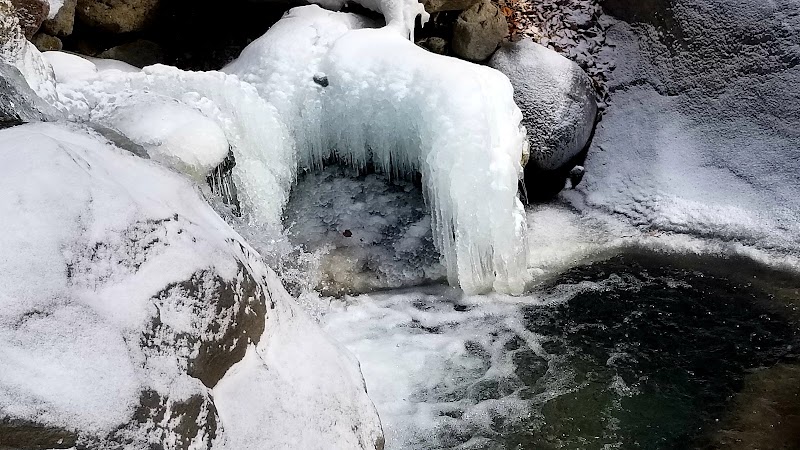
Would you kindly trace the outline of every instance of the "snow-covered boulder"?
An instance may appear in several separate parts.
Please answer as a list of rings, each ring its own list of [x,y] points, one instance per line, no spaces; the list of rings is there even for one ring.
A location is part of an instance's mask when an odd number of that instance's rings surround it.
[[[523,113],[523,123],[528,131],[530,158],[528,165],[537,169],[554,170],[559,168],[584,149],[591,136],[597,112],[595,93],[588,75],[575,63],[553,51],[526,38],[522,41],[502,45],[488,64],[508,76],[514,88],[514,98]]]
[[[453,31],[452,46],[454,53],[460,57],[472,61],[484,61],[492,55],[509,32],[506,18],[495,4],[487,0],[482,0],[460,14],[455,22]]]
[[[14,448],[55,447],[150,449],[156,446],[179,449],[226,448],[239,449],[280,447],[285,442],[306,442],[305,448],[378,448],[382,441],[380,423],[366,394],[356,361],[331,342],[299,309],[261,259],[204,201],[195,185],[182,176],[119,149],[98,136],[74,125],[28,124],[0,131],[0,214],[3,230],[0,240],[0,356],[0,444]],[[243,403],[237,389],[246,381],[249,395],[258,391],[261,402]],[[236,379],[241,364],[264,374],[260,378]],[[249,417],[271,418],[268,426],[239,423]]]

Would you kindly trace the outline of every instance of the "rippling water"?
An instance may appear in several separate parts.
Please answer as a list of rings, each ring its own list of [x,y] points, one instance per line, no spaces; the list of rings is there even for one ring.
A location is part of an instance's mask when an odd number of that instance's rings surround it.
[[[372,397],[383,419],[389,449],[461,448],[466,449],[700,448],[746,448],[755,439],[767,448],[795,448],[800,446],[800,334],[799,330],[800,280],[791,276],[768,272],[743,262],[640,254],[630,254],[568,271],[551,284],[518,299],[503,296],[467,297],[452,289],[439,286],[358,296],[339,302],[323,319],[329,332],[358,356]],[[765,445],[764,435],[775,441]]]

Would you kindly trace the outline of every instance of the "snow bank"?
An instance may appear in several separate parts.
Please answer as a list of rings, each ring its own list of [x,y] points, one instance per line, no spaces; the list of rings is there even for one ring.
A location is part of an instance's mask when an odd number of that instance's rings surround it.
[[[519,125],[522,114],[513,102],[511,85],[503,75],[491,69],[426,52],[398,34],[386,29],[362,29],[365,23],[352,15],[326,12],[314,6],[294,9],[280,22],[244,50],[240,58],[223,70],[253,84],[277,109],[296,139],[301,165],[318,168],[332,154],[359,168],[371,162],[387,173],[403,176],[420,170],[428,202],[433,212],[434,236],[446,262],[449,281],[471,292],[493,289],[504,292],[521,292],[525,283],[524,214],[516,195],[525,134]]]
[[[259,386],[266,403],[249,405],[251,415],[275,418],[274,429],[298,435],[281,435],[280,440],[310,439],[307,429],[314,429],[313,438],[336,448],[376,448],[381,436],[379,421],[366,394],[356,362],[327,339],[313,323],[305,319],[258,255],[210,208],[192,183],[155,163],[134,156],[77,126],[34,124],[0,130],[0,186],[6,194],[0,200],[0,216],[4,231],[0,237],[0,357],[4,363],[0,376],[0,421],[11,419],[66,430],[89,448],[117,447],[150,448],[150,444],[207,448],[240,442],[237,432],[247,425],[227,422],[238,419],[237,405],[224,407],[225,416],[217,417],[210,391],[238,350],[244,355],[248,342],[262,341],[264,364],[259,369],[283,374]],[[280,406],[285,415],[263,409]],[[294,392],[307,392],[301,399]]]

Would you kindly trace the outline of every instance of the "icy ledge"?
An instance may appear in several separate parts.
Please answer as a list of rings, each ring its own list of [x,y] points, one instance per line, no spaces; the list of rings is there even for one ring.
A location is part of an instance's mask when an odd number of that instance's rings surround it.
[[[420,171],[428,204],[432,212],[435,243],[445,259],[449,282],[471,293],[493,290],[506,293],[522,293],[527,280],[525,214],[516,192],[527,138],[508,78],[493,69],[433,54],[416,46],[393,27],[369,29],[370,23],[356,15],[325,11],[315,5],[293,9],[223,72],[188,72],[157,65],[136,73],[99,67],[77,57],[56,53],[45,55],[54,66],[60,103],[75,119],[96,122],[111,127],[145,130],[154,125],[142,105],[173,99],[169,111],[181,106],[216,121],[232,148],[237,162],[234,174],[244,212],[250,220],[264,224],[278,224],[298,169],[319,168],[325,159],[334,155],[359,168],[371,163],[386,173],[407,176]],[[224,155],[215,146],[195,146],[203,156],[194,159],[209,162]],[[205,168],[193,166],[189,157],[172,166],[194,176]],[[160,146],[160,153],[163,158],[170,146]],[[142,134],[138,143],[152,146]]]

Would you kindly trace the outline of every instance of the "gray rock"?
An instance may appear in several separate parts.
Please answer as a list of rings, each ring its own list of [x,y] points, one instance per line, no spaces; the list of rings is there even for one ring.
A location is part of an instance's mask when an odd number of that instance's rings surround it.
[[[50,5],[46,0],[11,0],[11,3],[14,5],[19,22],[25,36],[29,39],[38,31],[44,20],[48,17]]]
[[[523,123],[527,129],[530,146],[530,164],[539,169],[548,170],[558,169],[583,150],[591,136],[597,112],[594,88],[587,74],[575,63],[547,48],[528,39],[504,45],[490,60],[489,65],[508,76],[514,88],[515,101],[523,112]]]
[[[490,57],[502,41],[508,34],[508,25],[505,17],[497,6],[487,0],[476,4],[460,14],[456,21],[453,34],[452,47],[455,54],[464,59],[472,61],[483,61]]]
[[[122,33],[138,31],[145,27],[158,6],[159,0],[106,0],[101,2],[94,0],[78,0],[76,16],[80,21],[93,28],[111,33]]]
[[[31,42],[36,46],[38,50],[42,52],[51,51],[59,51],[63,49],[63,44],[61,40],[57,37],[44,33],[38,33],[31,38]]]
[[[119,60],[140,68],[147,66],[164,62],[164,54],[161,46],[154,42],[146,40],[137,40],[132,42],[113,47],[100,53],[97,57],[109,59]]]
[[[34,122],[55,120],[60,113],[41,99],[36,94],[29,86],[19,70],[13,66],[0,62],[0,129],[26,122]]]
[[[63,4],[56,15],[51,19],[45,20],[42,25],[42,30],[51,35],[63,37],[66,36],[71,35],[73,31],[77,4],[77,0],[64,0]]]
[[[481,0],[425,0],[422,2],[427,13],[433,13],[445,11],[463,11],[468,9]]]

